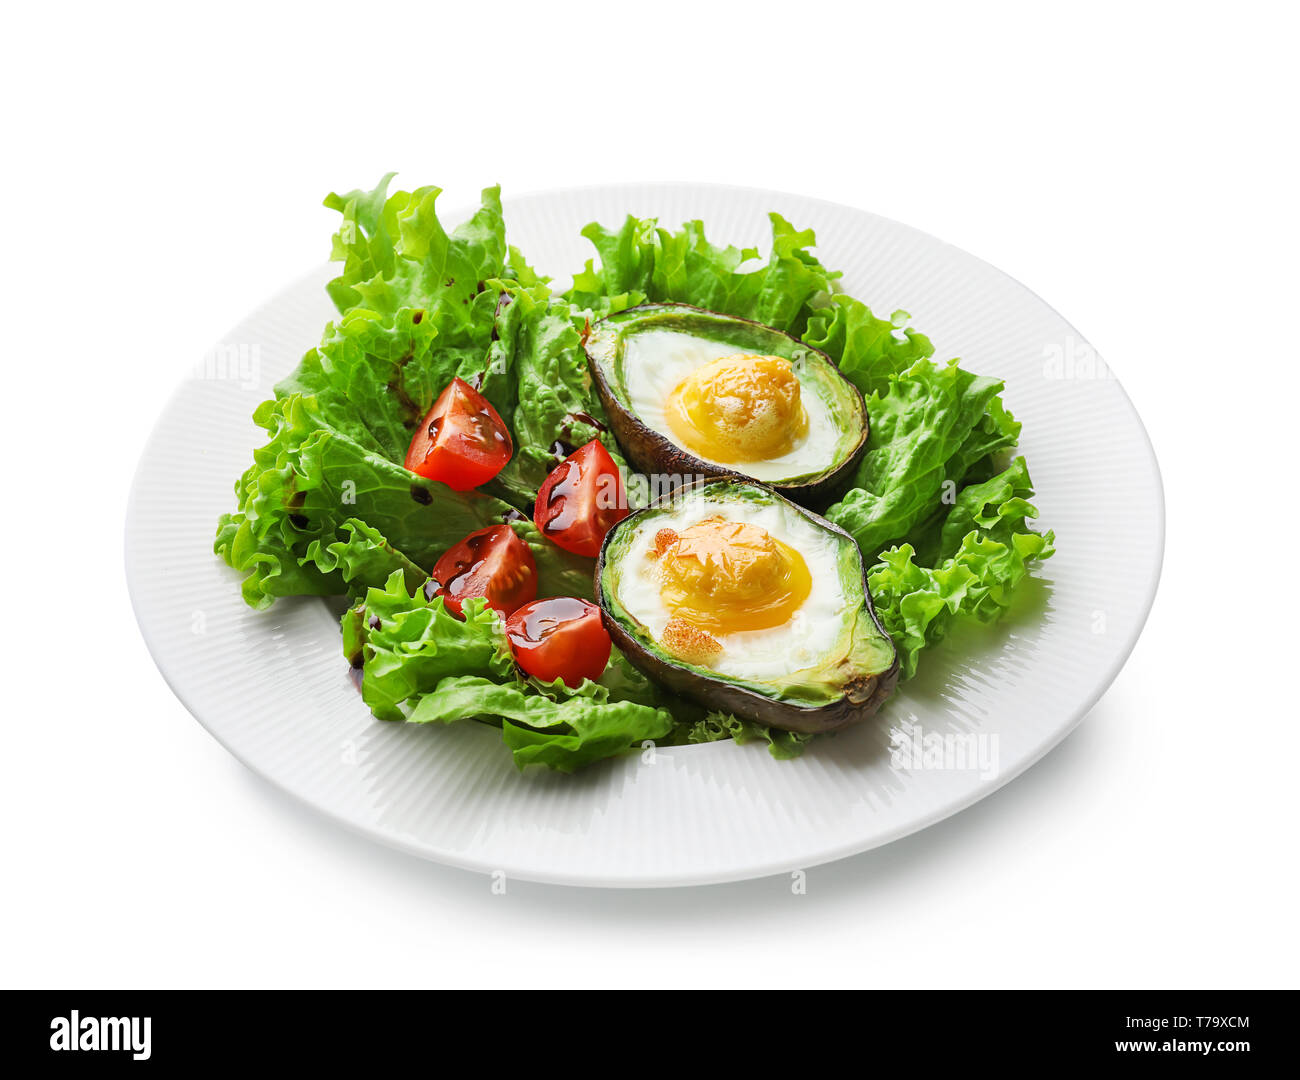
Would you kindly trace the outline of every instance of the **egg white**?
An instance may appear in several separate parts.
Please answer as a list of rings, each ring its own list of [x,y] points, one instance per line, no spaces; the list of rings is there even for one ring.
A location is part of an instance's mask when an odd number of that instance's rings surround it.
[[[618,599],[630,615],[645,625],[658,642],[671,616],[661,596],[660,559],[654,555],[656,532],[665,527],[680,532],[702,519],[718,516],[759,526],[803,555],[811,577],[811,593],[785,624],[761,630],[714,635],[724,649],[707,667],[726,676],[757,682],[771,681],[812,666],[832,650],[839,636],[849,607],[841,587],[836,538],[782,504],[762,506],[743,502],[743,515],[734,501],[697,498],[676,507],[671,514],[649,516],[639,526],[620,561],[621,570],[617,587]]]
[[[631,409],[647,427],[657,431],[694,456],[763,481],[774,481],[819,472],[836,465],[836,449],[841,437],[840,427],[832,415],[829,405],[812,383],[800,378],[801,399],[808,418],[807,432],[785,454],[761,461],[739,462],[719,462],[677,442],[667,419],[667,402],[673,390],[694,370],[717,359],[744,351],[734,345],[702,339],[678,330],[645,330],[627,337],[623,363],[623,378]]]

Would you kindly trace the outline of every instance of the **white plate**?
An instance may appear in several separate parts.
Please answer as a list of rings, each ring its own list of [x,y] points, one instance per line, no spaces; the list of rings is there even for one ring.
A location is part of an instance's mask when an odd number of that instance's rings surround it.
[[[935,343],[937,359],[961,356],[967,368],[1006,379],[1005,401],[1020,420],[1043,526],[1055,529],[1059,551],[1024,587],[1010,619],[964,632],[923,656],[921,676],[901,687],[874,723],[815,743],[796,761],[776,761],[761,746],[724,743],[659,750],[650,762],[637,755],[602,763],[574,776],[515,770],[496,730],[470,723],[442,729],[375,722],[348,678],[335,614],[319,599],[280,600],[267,613],[248,610],[239,596],[238,577],[211,553],[216,518],[234,505],[233,484],[262,440],[250,411],[318,339],[333,310],[322,287],[333,271],[322,267],[242,321],[179,389],[150,439],[136,478],[127,519],[126,571],[140,626],[162,673],[189,710],[245,765],[330,817],[381,842],[448,864],[532,880],[599,886],[661,886],[719,882],[786,872],[854,854],[909,834],[968,806],[1016,776],[1063,739],[1110,684],[1133,647],[1155,594],[1163,548],[1163,500],[1156,460],[1135,409],[1084,339],[1047,304],[988,264],[910,227],[847,207],[780,193],[712,186],[655,184],[586,188],[506,200],[509,237],[546,273],[570,275],[590,254],[578,231],[590,219],[616,224],[630,211],[671,225],[701,217],[713,241],[762,246],[772,208],[817,233],[822,261],[843,271],[845,289],[883,314],[902,308]],[[984,760],[895,760],[893,733],[911,724],[934,747],[958,735]]]

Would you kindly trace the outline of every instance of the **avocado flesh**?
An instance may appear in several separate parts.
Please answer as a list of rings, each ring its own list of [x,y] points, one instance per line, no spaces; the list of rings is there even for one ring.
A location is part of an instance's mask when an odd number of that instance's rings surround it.
[[[868,592],[862,558],[855,542],[842,530],[763,485],[735,477],[708,479],[683,486],[623,520],[607,534],[595,571],[595,592],[612,639],[634,665],[656,681],[702,705],[775,728],[810,733],[833,731],[868,719],[894,689],[899,671],[897,651],[877,618]],[[641,572],[636,555],[641,539],[684,520],[682,514],[699,501],[706,503],[708,514],[739,522],[749,521],[756,507],[780,505],[828,535],[843,602],[833,640],[814,658],[790,671],[747,678],[684,661],[670,653],[656,638],[650,626],[630,613],[622,575]]]
[[[648,475],[676,477],[751,475],[801,504],[822,508],[842,492],[867,447],[868,419],[862,395],[825,354],[781,331],[748,320],[680,304],[652,304],[624,310],[591,325],[584,342],[592,377],[616,438],[635,469]],[[806,402],[814,395],[836,432],[825,462],[811,471],[804,469],[789,475],[752,475],[744,463],[727,464],[704,460],[677,442],[670,431],[657,429],[638,414],[628,388],[628,365],[637,361],[637,335],[668,332],[685,335],[719,351],[777,356],[790,361]]]

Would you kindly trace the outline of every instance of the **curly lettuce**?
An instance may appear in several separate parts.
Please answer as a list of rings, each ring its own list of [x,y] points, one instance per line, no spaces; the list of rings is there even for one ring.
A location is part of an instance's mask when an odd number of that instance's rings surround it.
[[[666,736],[675,725],[671,712],[630,702],[611,700],[607,689],[589,680],[578,692],[557,699],[530,692],[521,684],[499,683],[470,675],[441,680],[431,693],[422,697],[408,718],[411,723],[445,723],[470,719],[499,720],[504,743],[511,750],[516,766],[543,765],[559,771],[568,772]]]
[[[865,303],[838,292],[810,311],[803,340],[829,355],[865,396],[886,392],[891,377],[902,374],[917,362],[933,355],[933,345],[926,336],[905,326],[906,313],[897,312],[887,320],[876,316]]]
[[[499,187],[484,188],[480,209],[448,235],[436,214],[436,201],[442,190],[432,186],[388,194],[391,172],[372,190],[328,195],[324,205],[341,213],[343,219],[333,239],[333,260],[342,262],[342,271],[326,288],[340,313],[362,308],[381,315],[391,315],[403,308],[416,307],[432,310],[445,317],[447,324],[471,332],[477,323],[472,312],[465,310],[487,279],[502,277],[508,253]]]
[[[542,297],[546,285],[506,243],[497,188],[484,190],[482,207],[469,221],[448,234],[434,214],[435,187],[387,195],[388,177],[373,191],[330,196],[326,202],[344,215],[333,249],[344,270],[328,287],[342,314],[253,416],[270,436],[236,486],[237,509],[220,520],[214,550],[245,575],[243,594],[251,605],[264,608],[280,596],[342,594],[380,583],[399,565],[410,580],[471,531],[517,517],[508,503],[487,493],[459,493],[408,472],[402,464],[412,431],[453,376],[484,381],[489,351],[499,346],[498,313],[502,296],[524,297],[524,285],[502,274],[519,272]],[[545,542],[529,522],[514,521],[539,563],[539,595],[591,595],[590,570],[586,562]],[[535,382],[549,377],[542,343],[550,339],[530,324],[532,331],[493,387],[510,382],[515,399],[525,404],[539,395],[520,372],[540,370]],[[544,300],[528,298],[520,307],[538,313],[536,322],[562,322],[565,348],[578,340],[568,309],[552,317]],[[538,452],[531,431],[521,439],[533,460]],[[504,413],[519,433],[519,409]],[[507,310],[502,324],[520,321]]]
[[[852,535],[868,558],[891,541],[902,538],[917,522],[942,504],[977,462],[1016,443],[1020,428],[998,399],[1003,386],[1000,380],[973,375],[952,362],[941,367],[924,358],[902,373],[889,376],[886,390],[874,392],[867,400],[870,428],[867,451],[853,474],[851,489],[825,515]]]
[[[344,615],[344,648],[361,670],[362,698],[379,719],[423,723],[450,723],[462,720],[486,720],[500,725],[504,741],[518,766],[541,765],[568,772],[592,762],[668,736],[676,722],[668,709],[636,700],[641,694],[625,695],[617,675],[613,685],[588,680],[575,690],[558,683],[548,686],[523,678],[514,667],[501,618],[478,598],[463,603],[463,620],[446,611],[442,597],[428,598],[422,589],[410,590],[399,570],[380,588],[369,588],[361,604]]]
[[[993,478],[964,488],[945,517],[913,541],[885,550],[868,573],[868,584],[879,617],[899,650],[902,677],[915,675],[920,652],[940,641],[958,617],[972,617],[989,623],[1010,607],[1013,591],[1028,572],[1032,563],[1050,557],[1054,550],[1054,533],[1037,534],[1028,524],[1038,513],[1029,500],[1033,492],[1025,459],[1021,456]]]
[[[718,247],[706,239],[702,221],[687,222],[677,233],[658,227],[655,219],[628,218],[616,232],[592,222],[581,231],[598,251],[600,267],[589,260],[566,296],[573,304],[602,315],[644,302],[677,301],[757,321],[798,335],[805,325],[815,299],[827,297],[838,275],[827,270],[808,250],[815,240],[813,230],[798,230],[777,213],[771,213],[772,249],[766,264],[749,266],[760,258],[757,248]]]
[[[765,743],[773,757],[779,760],[788,760],[801,755],[807,742],[815,736],[808,733],[785,731],[738,718],[731,714],[711,711],[704,719],[694,722],[687,727],[684,741],[694,744],[731,740],[741,745],[752,742]]]
[[[539,487],[567,452],[599,438],[617,462],[621,462],[620,448],[609,433],[606,415],[594,387],[581,342],[587,316],[567,303],[550,298],[544,287],[509,288],[502,294],[495,319],[494,339],[487,350],[481,390],[503,418],[508,418],[515,438],[515,455],[488,488],[530,512]]]
[[[342,622],[346,655],[361,667],[362,696],[379,718],[431,724],[476,718],[498,726],[517,764],[570,770],[650,741],[674,744],[730,739],[765,743],[775,757],[796,757],[808,739],[687,704],[650,681],[615,650],[602,677],[575,690],[526,678],[513,666],[499,615],[472,600],[459,620],[424,594],[430,568],[444,551],[475,529],[508,520],[539,566],[539,595],[592,596],[591,562],[549,544],[526,516],[547,473],[569,450],[597,437],[621,463],[580,346],[587,321],[647,301],[683,302],[760,322],[794,334],[827,354],[864,394],[872,424],[868,448],[843,496],[827,512],[862,548],[877,609],[897,644],[906,676],[958,618],[995,619],[1033,563],[1052,555],[1054,536],[1033,531],[1030,479],[1023,458],[1008,459],[1021,429],[1001,401],[1002,383],[933,360],[934,345],[898,312],[885,319],[840,289],[839,276],[813,255],[814,233],[771,213],[771,251],[712,244],[699,220],[668,230],[653,219],[630,217],[614,230],[593,222],[581,231],[597,250],[562,297],[507,241],[499,188],[486,188],[472,217],[448,232],[437,217],[438,187],[390,192],[391,174],[372,190],[329,195],[325,203],[342,216],[331,247],[340,271],[326,288],[338,311],[317,344],[253,415],[268,436],[236,486],[237,508],[220,519],[214,550],[242,574],[245,601],[263,608],[280,596],[348,594],[354,602]],[[456,375],[479,387],[510,428],[516,452],[504,470],[480,492],[458,493],[406,471],[403,462],[413,429]]]
[[[338,565],[325,553],[332,545],[358,538],[340,531],[349,518],[364,522],[370,532],[417,566],[430,566],[450,543],[448,539],[500,521],[510,507],[485,495],[453,492],[445,486],[415,476],[394,462],[372,451],[328,423],[314,397],[295,394],[259,405],[253,419],[271,435],[268,443],[254,451],[254,462],[238,483],[239,509],[221,518],[214,549],[233,567],[248,574],[243,583],[244,598],[254,607],[267,607],[276,597],[299,594],[329,595],[347,592],[348,581]]]

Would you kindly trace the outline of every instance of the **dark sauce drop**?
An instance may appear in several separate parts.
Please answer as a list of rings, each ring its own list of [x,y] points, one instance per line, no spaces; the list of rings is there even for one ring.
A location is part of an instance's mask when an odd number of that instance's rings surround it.
[[[415,426],[423,416],[423,412],[420,406],[406,391],[402,386],[398,378],[394,378],[387,385],[387,390],[397,398],[403,425],[409,428]],[[409,355],[402,363],[410,359]]]
[[[412,484],[410,491],[411,497],[417,502],[426,505],[430,505],[433,501],[432,494],[421,486]]]
[[[497,324],[503,314],[513,301],[513,297],[509,293],[502,291],[499,296],[494,310],[493,319],[493,327],[491,333],[491,341],[496,342],[500,340],[499,330]]]
[[[575,423],[582,423],[602,433],[607,431],[606,425],[592,417],[588,413],[581,411],[570,413],[566,419],[566,423],[570,424]]]
[[[607,432],[606,426],[586,412],[578,411],[566,415],[560,429],[561,438],[552,443],[550,449],[551,453],[562,458],[566,457],[576,449],[575,440],[576,436],[574,429],[576,425],[584,425],[601,433]]]

